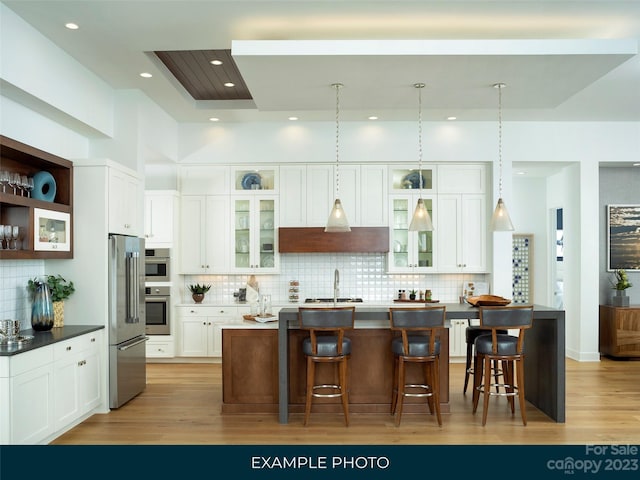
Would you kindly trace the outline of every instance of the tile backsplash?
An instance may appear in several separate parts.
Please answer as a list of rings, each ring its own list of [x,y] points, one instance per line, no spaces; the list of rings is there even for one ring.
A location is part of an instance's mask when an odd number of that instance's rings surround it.
[[[36,277],[40,277],[44,276],[44,260],[0,260],[0,276],[1,280],[0,291],[0,318],[5,319],[13,319],[20,320],[21,324],[21,329],[26,329],[31,327],[31,305],[27,289],[28,280]]]
[[[280,259],[280,275],[256,275],[261,293],[271,294],[273,304],[289,304],[289,282],[296,279],[299,283],[299,303],[303,302],[305,298],[333,297],[334,270],[339,269],[339,297],[358,297],[369,303],[387,303],[398,297],[398,290],[404,289],[408,294],[411,289],[432,291],[432,298],[445,302],[457,302],[464,282],[488,282],[488,274],[386,274],[386,256],[379,254],[281,254]],[[26,286],[29,279],[44,276],[44,260],[1,260],[0,265],[0,318],[20,319],[23,330],[30,327],[30,303]],[[188,303],[193,301],[186,285],[193,283],[210,283],[212,287],[205,299],[205,303],[234,303],[233,293],[246,286],[249,275],[213,275],[201,276],[187,275],[180,277],[176,291],[179,296],[179,302]]]
[[[333,297],[334,270],[339,269],[339,297],[358,297],[369,303],[387,303],[396,298],[400,289],[405,289],[408,296],[410,289],[422,290],[431,289],[433,298],[445,302],[457,302],[464,282],[488,282],[488,274],[386,274],[386,255],[380,254],[280,254],[280,275],[256,275],[261,293],[271,294],[273,303],[284,304],[289,303],[289,282],[296,279],[299,283],[299,298],[301,303],[306,298]],[[192,303],[191,296],[187,284],[198,283],[208,283],[212,286],[205,299],[205,303],[228,303],[234,301],[233,293],[246,286],[249,275],[189,275],[181,277],[179,292],[182,303]]]

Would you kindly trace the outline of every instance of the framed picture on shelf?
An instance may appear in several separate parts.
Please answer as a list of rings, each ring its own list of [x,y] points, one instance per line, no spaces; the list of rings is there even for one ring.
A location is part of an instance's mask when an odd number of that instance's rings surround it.
[[[638,246],[640,243],[640,205],[607,205],[607,271],[613,271],[618,269],[633,270],[640,270],[640,250]]]

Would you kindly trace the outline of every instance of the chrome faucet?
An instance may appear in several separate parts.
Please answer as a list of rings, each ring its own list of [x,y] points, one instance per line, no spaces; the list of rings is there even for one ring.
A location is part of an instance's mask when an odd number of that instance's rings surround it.
[[[335,268],[334,275],[334,307],[337,303],[339,292],[339,270]]]

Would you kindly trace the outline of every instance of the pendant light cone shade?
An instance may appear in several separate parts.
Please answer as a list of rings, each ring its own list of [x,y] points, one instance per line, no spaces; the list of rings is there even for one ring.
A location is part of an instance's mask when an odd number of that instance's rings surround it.
[[[499,97],[498,119],[499,128],[498,132],[499,160],[499,198],[491,220],[490,227],[492,231],[513,231],[515,230],[502,197],[502,90],[506,85],[503,83],[498,83],[493,85],[499,92],[498,99]]]
[[[429,214],[427,210],[423,199],[419,197],[409,228],[410,231],[433,231],[433,225]]]
[[[494,212],[491,221],[491,231],[513,231],[514,227],[512,223],[508,212],[502,198],[499,198]]]
[[[429,214],[421,194],[423,185],[422,166],[422,99],[421,92],[425,85],[426,84],[421,83],[414,84],[414,88],[418,89],[419,96],[418,123],[419,171],[419,183],[420,195],[417,202],[415,210],[408,229],[410,231],[433,231],[433,225]]]
[[[327,224],[324,231],[327,232],[350,232],[351,230],[349,226],[348,220],[345,213],[341,203],[340,199],[336,199],[328,220]]]
[[[344,210],[339,198],[339,90],[343,85],[339,83],[331,85],[336,91],[336,165],[335,171],[336,177],[336,198],[325,228],[324,232],[350,232],[351,230]]]

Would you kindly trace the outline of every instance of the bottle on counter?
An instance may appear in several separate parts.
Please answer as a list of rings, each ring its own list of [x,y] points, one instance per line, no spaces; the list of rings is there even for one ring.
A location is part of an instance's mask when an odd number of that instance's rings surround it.
[[[425,301],[431,301],[432,299],[432,295],[431,290],[427,289],[425,291]]]

